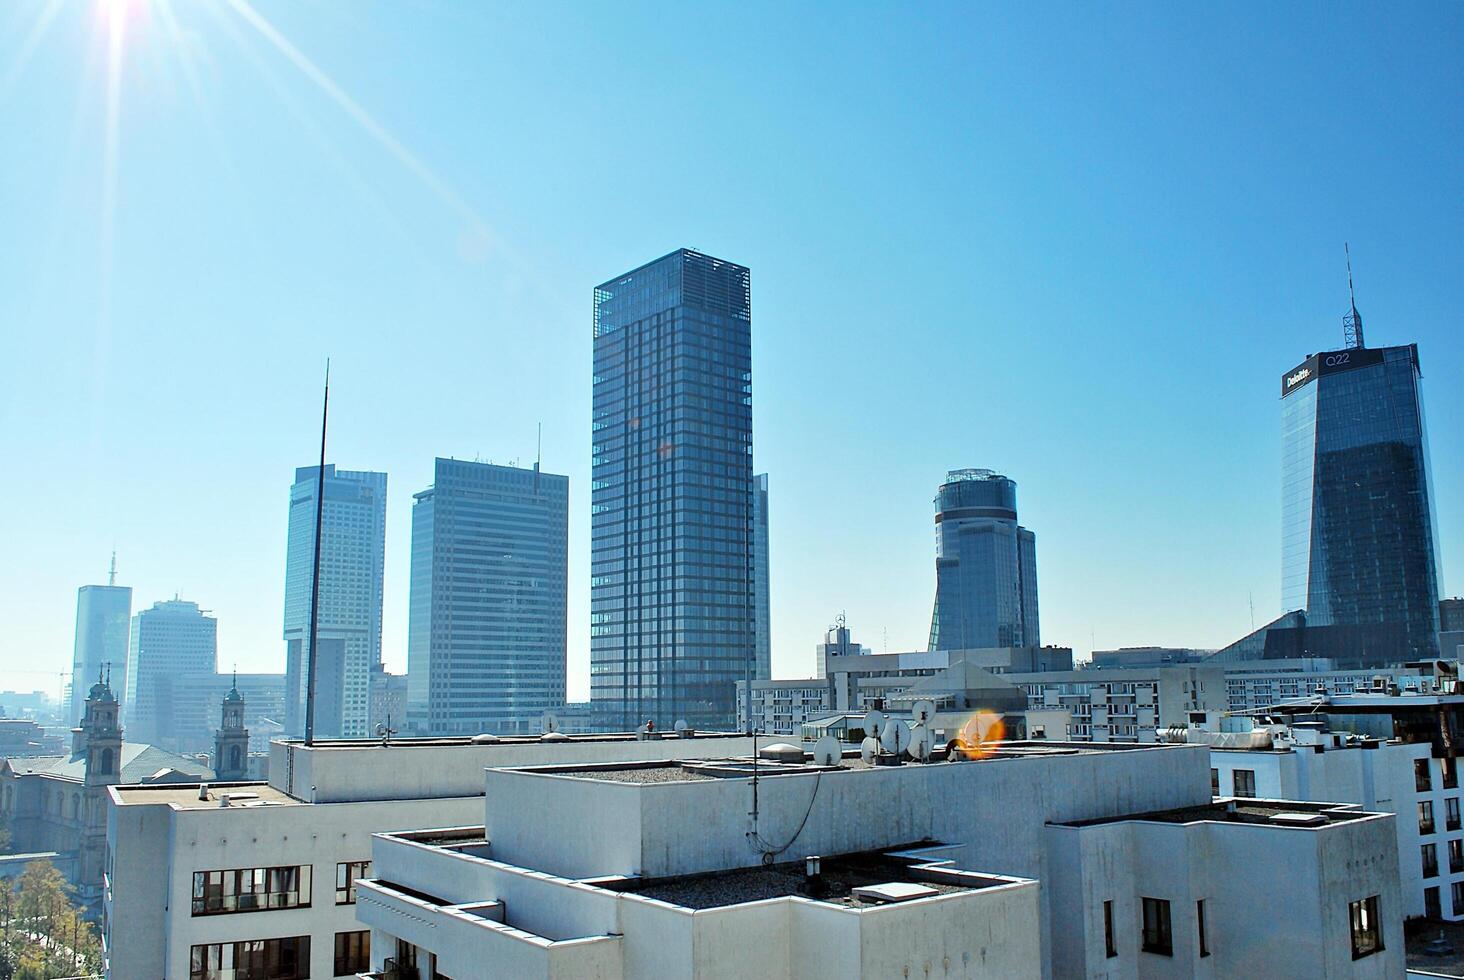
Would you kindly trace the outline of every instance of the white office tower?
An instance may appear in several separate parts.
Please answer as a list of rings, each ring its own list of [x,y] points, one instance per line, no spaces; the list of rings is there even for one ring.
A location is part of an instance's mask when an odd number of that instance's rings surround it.
[[[381,659],[381,633],[387,474],[339,470],[330,463],[325,467],[320,566],[318,633],[315,687],[315,736],[320,737],[360,737],[368,734],[370,671]],[[312,582],[319,467],[298,467],[291,490],[285,583],[284,638],[287,644],[285,729],[291,735],[304,733]]]
[[[159,602],[133,616],[128,657],[123,714],[127,724],[129,741],[154,744],[170,751],[177,751],[178,739],[173,709],[175,680],[186,674],[217,672],[217,620],[200,609],[197,603],[176,598]]]
[[[809,755],[791,745],[763,746],[762,757],[659,764],[489,768],[486,777],[482,825],[377,835],[373,842],[371,875],[357,884],[357,919],[370,930],[371,969],[387,976],[677,978],[824,980],[945,977],[985,978],[1190,977],[1401,978],[1404,964],[1397,858],[1390,816],[1329,804],[1210,800],[1208,747],[1177,744],[1102,748],[1059,742],[1015,742],[946,761],[894,763],[901,744],[925,756],[926,735],[891,721],[877,745],[848,750],[832,739]]]

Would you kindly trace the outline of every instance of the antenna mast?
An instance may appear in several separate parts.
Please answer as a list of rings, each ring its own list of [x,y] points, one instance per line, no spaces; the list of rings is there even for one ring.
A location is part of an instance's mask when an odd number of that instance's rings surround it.
[[[1356,306],[1352,272],[1350,262],[1350,245],[1344,242],[1344,248],[1346,256],[1350,303],[1350,312],[1343,317],[1344,336],[1344,345],[1349,348],[1361,349],[1365,347],[1363,331],[1362,319]]]
[[[116,569],[116,553],[114,549],[111,555],[108,586],[111,587],[115,587]]]
[[[324,491],[324,473],[326,453],[326,428],[328,416],[329,376],[329,359],[327,359],[323,400],[320,461],[317,476],[317,500],[314,545],[307,670],[306,699],[305,746],[313,745],[314,729],[316,663],[316,649],[318,633],[318,603],[322,534]]]

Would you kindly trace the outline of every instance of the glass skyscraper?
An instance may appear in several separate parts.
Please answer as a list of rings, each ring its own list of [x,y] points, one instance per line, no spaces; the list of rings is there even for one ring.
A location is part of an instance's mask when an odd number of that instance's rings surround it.
[[[568,478],[531,469],[438,458],[432,487],[415,495],[413,508],[407,687],[407,724],[415,733],[435,735],[538,734],[545,711],[563,706],[566,694]]]
[[[325,466],[315,690],[315,735],[320,738],[363,737],[372,734],[368,729],[370,669],[381,661],[381,636],[387,473],[338,470],[333,463]],[[286,734],[298,736],[304,732],[312,576],[319,467],[297,467],[290,495],[285,583],[284,638],[286,642]]]
[[[99,679],[104,665],[110,665],[111,682],[116,690],[126,691],[132,591],[130,587],[89,585],[80,587],[78,595],[70,705],[67,717],[70,725],[79,725],[82,719],[87,692]]]
[[[662,730],[682,719],[697,728],[730,729],[736,722],[736,682],[754,677],[757,670],[754,503],[751,410],[750,272],[747,268],[684,248],[607,282],[594,289],[594,335],[591,598],[591,693],[598,723],[626,729],[652,719]]]
[[[770,608],[768,514],[768,474],[760,474],[755,477],[754,490],[754,576],[756,595],[755,624],[756,646],[756,679],[771,679]]]
[[[1307,653],[1371,666],[1437,656],[1440,592],[1437,539],[1416,345],[1381,348],[1355,347],[1313,355],[1282,376],[1282,591],[1285,610],[1305,610]]]
[[[937,538],[937,591],[930,633],[929,650],[949,650],[1040,645],[1035,556],[1035,534],[1017,524],[1016,482],[988,469],[951,470],[935,497]]]

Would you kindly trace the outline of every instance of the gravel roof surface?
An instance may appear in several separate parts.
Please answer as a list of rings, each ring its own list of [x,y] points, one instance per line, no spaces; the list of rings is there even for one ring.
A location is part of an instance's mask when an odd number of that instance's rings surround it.
[[[717,874],[649,882],[634,891],[639,895],[694,909],[705,909],[801,894],[804,878],[800,867],[778,866],[770,868],[745,869]],[[876,870],[836,868],[824,871],[822,878],[829,892],[818,900],[853,908],[863,908],[885,903],[864,902],[850,894],[852,888],[895,881],[911,881],[899,866]],[[965,887],[936,882],[920,881],[916,883],[946,894],[971,890]]]
[[[661,766],[655,767],[599,770],[572,773],[575,777],[609,781],[636,783],[655,783],[709,780],[717,777],[706,775],[678,766]]]

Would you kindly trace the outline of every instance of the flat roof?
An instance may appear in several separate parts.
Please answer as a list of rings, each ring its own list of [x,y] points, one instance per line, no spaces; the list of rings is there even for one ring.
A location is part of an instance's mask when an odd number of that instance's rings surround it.
[[[546,740],[542,735],[517,736],[513,735],[498,736],[494,735],[424,737],[393,737],[386,745],[377,737],[347,739],[317,739],[308,747],[301,738],[273,738],[271,742],[302,750],[358,750],[372,748],[414,748],[458,746],[524,745],[590,742],[631,742],[642,740],[639,732],[572,734],[555,732],[555,738]],[[650,740],[741,738],[747,736],[740,732],[697,731],[685,736],[669,732],[655,732]]]
[[[189,784],[154,784],[113,786],[111,789],[119,805],[149,805],[166,804],[178,809],[245,809],[255,805],[307,805],[265,782],[231,783],[209,783],[209,800],[199,799],[200,782]],[[235,797],[253,793],[254,799],[234,799],[229,807],[223,807],[222,798],[227,795]]]
[[[1026,759],[1182,748],[1208,748],[1198,743],[1096,743],[1035,740],[1002,743],[981,758],[946,759],[943,745],[928,763],[918,763],[907,758],[899,766],[873,765],[854,755],[846,755],[833,766],[814,765],[811,752],[805,750],[803,761],[782,761],[760,758],[755,768],[761,777],[840,771],[862,771],[931,765],[971,764]],[[499,770],[564,776],[598,781],[642,784],[695,781],[723,778],[750,778],[754,773],[753,758],[746,756],[694,759],[508,766]],[[852,752],[854,745],[844,745],[845,752]]]
[[[804,860],[754,867],[654,879],[631,878],[596,883],[596,887],[625,892],[695,910],[709,909],[795,896],[856,909],[890,904],[856,895],[853,890],[887,884],[913,885],[930,890],[921,897],[961,893],[1014,883],[1017,879],[920,866],[918,862],[893,856],[889,850],[820,857],[821,869],[818,888],[810,889]],[[930,846],[930,842],[911,846]]]
[[[1333,824],[1351,822],[1382,815],[1375,812],[1347,808],[1344,804],[1250,799],[1222,800],[1204,805],[1068,822],[1059,825],[1079,827],[1134,821],[1185,824],[1203,822],[1241,823],[1315,830]],[[1274,818],[1286,815],[1318,816],[1319,822],[1308,824],[1293,820]]]

